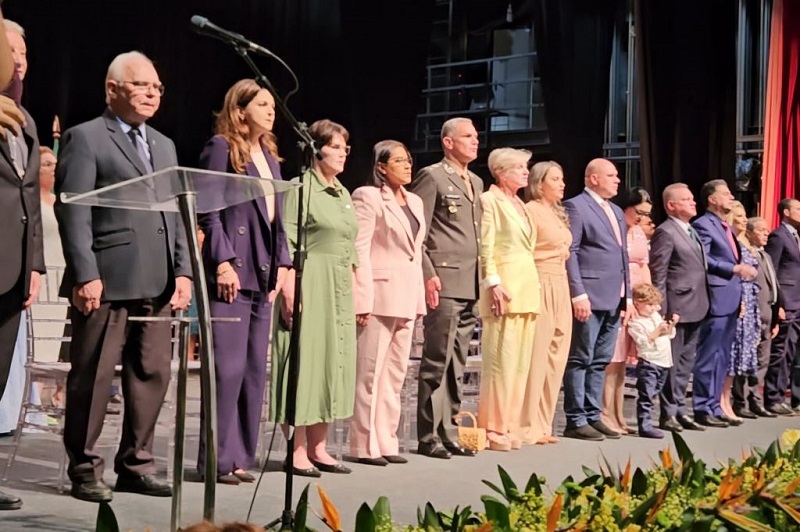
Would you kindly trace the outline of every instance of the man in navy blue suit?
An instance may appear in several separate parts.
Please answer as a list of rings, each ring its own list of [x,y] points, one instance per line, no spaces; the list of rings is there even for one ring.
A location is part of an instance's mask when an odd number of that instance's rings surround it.
[[[693,406],[696,422],[704,426],[719,427],[741,424],[741,420],[733,420],[723,414],[720,405],[720,398],[727,373],[732,346],[735,336],[736,322],[740,309],[742,293],[741,279],[754,279],[758,271],[749,265],[740,263],[741,249],[730,227],[724,220],[731,209],[734,199],[725,180],[717,179],[703,184],[700,195],[705,214],[696,219],[692,224],[703,246],[707,263],[708,284],[710,291],[710,309],[701,332],[694,369],[693,394]]]
[[[567,420],[564,436],[584,440],[597,441],[605,438],[616,439],[621,436],[601,422],[601,412],[604,372],[614,353],[623,308],[631,309],[626,233],[622,209],[607,201],[617,195],[619,180],[617,169],[609,160],[595,159],[588,164],[585,173],[585,191],[565,202],[573,238],[567,268],[574,314],[572,342],[564,378],[565,409]]]
[[[769,236],[765,250],[773,260],[785,310],[785,320],[780,322],[778,333],[772,343],[769,365],[765,378],[765,390],[764,399],[766,410],[781,415],[790,415],[800,411],[800,357],[798,357],[798,338],[800,338],[800,239],[797,232],[800,227],[800,201],[792,198],[785,198],[779,202],[778,210],[781,216],[781,223]],[[786,389],[791,386],[792,393],[791,403],[794,411],[783,402]]]

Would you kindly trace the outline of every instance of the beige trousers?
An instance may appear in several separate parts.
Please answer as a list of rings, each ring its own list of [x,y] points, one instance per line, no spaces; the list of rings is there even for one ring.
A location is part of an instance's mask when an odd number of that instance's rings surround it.
[[[541,313],[537,316],[535,336],[522,409],[522,436],[525,443],[535,443],[545,436],[552,436],[552,427],[561,386],[569,352],[572,332],[572,307],[568,281],[566,271],[562,265],[537,264],[541,287]]]

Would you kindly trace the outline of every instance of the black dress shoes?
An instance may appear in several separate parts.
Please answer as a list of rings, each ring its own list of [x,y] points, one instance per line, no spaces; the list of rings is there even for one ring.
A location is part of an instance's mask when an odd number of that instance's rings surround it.
[[[452,455],[448,450],[434,442],[432,443],[424,443],[420,442],[418,445],[417,454],[433,458],[444,459],[450,459]]]
[[[724,414],[722,414],[715,417],[727,423],[731,426],[739,426],[743,424],[743,419],[731,418]]]
[[[687,415],[680,415],[676,417],[678,423],[686,430],[703,431],[707,430],[703,426],[699,424],[691,417]]]
[[[312,464],[321,472],[339,474],[349,474],[353,471],[340,463],[332,464],[327,464],[312,460]]]
[[[789,416],[793,415],[793,410],[783,403],[775,403],[775,404],[767,406],[766,410],[776,415]]]
[[[591,426],[587,425],[575,428],[566,428],[563,434],[564,437],[569,438],[578,439],[586,441],[603,441],[605,438],[603,434]]]
[[[451,455],[456,456],[460,456],[473,457],[477,454],[475,451],[467,448],[462,447],[456,444],[444,443],[443,446]]]
[[[124,475],[119,475],[114,490],[117,492],[125,492],[157,497],[172,497],[172,490],[170,486],[167,482],[159,480],[153,475],[132,476]]]
[[[376,458],[370,458],[367,457],[363,458],[358,458],[356,461],[361,464],[367,465],[378,466],[386,466],[390,463],[386,459],[382,457]]]
[[[618,432],[608,427],[601,421],[597,421],[589,424],[593,429],[602,434],[605,438],[612,439],[617,439],[621,438],[621,434]]]
[[[102,481],[93,481],[89,482],[72,482],[71,497],[84,501],[96,503],[109,502],[113,499],[113,494],[111,489]]]
[[[322,476],[320,470],[313,466],[312,467],[304,469],[292,467],[292,472],[294,476],[300,476],[305,477],[318,478]],[[283,471],[286,472],[288,468],[288,465],[285,461],[283,464]]]
[[[409,463],[407,459],[401,456],[397,455],[384,455],[383,458],[387,463],[392,464],[404,464]]]
[[[734,412],[736,416],[741,418],[748,419],[757,419],[758,416],[750,410],[746,408],[734,408]]]
[[[223,475],[217,475],[217,483],[221,484],[232,485],[240,485],[241,481],[235,474],[231,473]]]
[[[675,416],[662,419],[659,425],[660,429],[669,431],[674,432],[683,432],[683,427],[676,417]]]
[[[0,511],[5,510],[16,510],[22,508],[22,501],[20,498],[10,494],[0,492]]]
[[[755,404],[750,406],[750,411],[759,417],[772,418],[778,417],[776,416],[778,415],[767,410],[762,406],[758,404]]]
[[[718,417],[711,414],[701,413],[695,413],[695,421],[702,426],[720,428],[725,428],[729,426],[727,422]]]

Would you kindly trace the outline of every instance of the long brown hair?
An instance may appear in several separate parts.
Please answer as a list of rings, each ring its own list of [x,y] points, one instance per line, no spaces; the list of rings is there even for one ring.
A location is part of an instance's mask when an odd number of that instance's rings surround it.
[[[543,181],[551,168],[557,168],[563,172],[561,165],[554,161],[542,161],[534,164],[530,169],[528,181],[528,186],[523,190],[523,194],[525,202],[532,201],[537,201],[542,199],[542,194],[541,190]],[[569,218],[564,207],[560,201],[556,201],[552,207],[558,218],[569,228]]]
[[[243,110],[262,89],[253,79],[243,79],[234,84],[227,92],[224,99],[222,110],[216,114],[215,134],[223,136],[229,144],[230,152],[230,158],[233,169],[238,173],[244,173],[247,164],[251,159],[250,155],[249,132],[246,122],[240,116],[237,110]],[[278,155],[277,138],[270,130],[260,137],[260,142],[279,163],[284,160]]]

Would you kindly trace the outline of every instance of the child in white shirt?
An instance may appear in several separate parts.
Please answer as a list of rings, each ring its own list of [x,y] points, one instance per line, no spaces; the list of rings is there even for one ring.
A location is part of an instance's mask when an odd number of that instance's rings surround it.
[[[637,318],[631,319],[628,324],[628,333],[637,346],[639,359],[636,370],[638,395],[637,406],[637,418],[640,437],[651,438],[663,438],[664,433],[653,425],[654,400],[661,392],[672,363],[671,344],[670,340],[676,336],[675,326],[679,320],[679,315],[673,314],[668,321],[664,321],[659,313],[663,299],[661,293],[651,284],[638,284],[633,289],[633,302],[638,314]]]

